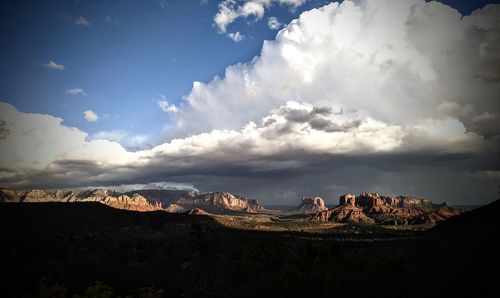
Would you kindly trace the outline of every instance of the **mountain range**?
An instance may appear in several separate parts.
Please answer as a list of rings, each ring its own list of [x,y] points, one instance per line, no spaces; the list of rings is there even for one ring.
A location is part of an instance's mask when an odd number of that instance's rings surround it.
[[[206,213],[223,214],[238,212],[249,213],[260,213],[273,212],[263,208],[257,200],[250,199],[227,192],[201,192],[189,190],[136,190],[122,193],[114,190],[106,189],[76,190],[43,190],[39,189],[19,190],[0,188],[0,202],[20,202],[25,203],[58,202],[96,202],[120,209],[143,212],[160,210],[173,213],[208,214]],[[434,224],[460,214],[460,210],[447,204],[437,205],[429,200],[406,196],[386,196],[373,193],[362,193],[357,196],[350,194],[346,194],[340,197],[338,206],[328,209],[322,197],[303,197],[299,206],[287,212],[304,214],[306,220],[321,222],[352,223],[362,223],[390,225]]]
[[[114,190],[104,189],[80,190],[42,190],[38,189],[24,190],[18,190],[3,188],[0,191],[0,202],[21,202],[25,203],[56,202],[99,202],[120,209],[136,211],[146,211],[163,210],[171,212],[183,212],[195,208],[199,208],[209,212],[222,212],[233,211],[254,213],[264,208],[255,200],[248,199],[244,197],[225,192],[211,192],[203,193],[195,191],[173,190],[139,190],[121,193]]]

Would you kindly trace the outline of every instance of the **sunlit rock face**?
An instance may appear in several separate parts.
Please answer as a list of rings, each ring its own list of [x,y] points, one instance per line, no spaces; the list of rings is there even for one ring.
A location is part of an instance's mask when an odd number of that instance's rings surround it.
[[[86,190],[41,190],[37,189],[31,190],[20,190],[0,189],[0,202],[7,202],[39,203],[44,202],[97,202],[105,204],[115,208],[134,211],[148,211],[163,210],[161,202],[150,202],[144,197],[138,194],[134,194],[130,196],[121,194],[113,190],[104,189]]]
[[[102,203],[118,209],[122,209],[136,211],[148,211],[163,210],[162,206],[160,202],[151,203],[145,198],[141,195],[135,194],[134,196],[130,197],[126,195],[121,195],[117,197],[106,197]]]
[[[325,205],[325,204],[324,200],[320,197],[316,196],[317,197],[303,197],[301,203],[296,209],[302,211],[306,213],[311,212],[315,212],[324,211],[328,209]]]
[[[216,192],[202,193],[194,191],[162,190],[141,190],[128,192],[124,194],[112,190],[104,189],[82,190],[22,190],[0,189],[0,202],[29,202],[33,203],[40,202],[99,202],[115,208],[136,211],[149,211],[162,210],[177,213],[192,209],[199,208],[208,211],[230,211],[249,212],[253,213],[263,209],[261,205],[255,200],[249,199],[226,192]]]
[[[421,224],[434,224],[460,214],[460,210],[446,204],[442,205],[435,205],[429,200],[414,197],[400,196],[395,197],[379,195],[380,194],[361,193],[358,197],[351,194],[346,194],[340,197],[338,206],[334,208],[316,214],[313,218],[314,221],[332,221],[342,223],[360,223],[358,222],[396,225]]]
[[[360,208],[350,203],[348,203],[319,213],[315,216],[313,218],[314,221],[332,221],[342,223],[374,223],[375,221],[364,213],[362,208]]]
[[[198,208],[205,210],[217,210],[221,211],[225,210],[236,211],[249,212],[253,213],[263,209],[263,207],[255,200],[248,199],[240,196],[237,196],[227,192],[210,192],[206,193],[198,193],[195,197],[191,198],[182,198],[176,201],[175,203],[185,208],[185,209]]]

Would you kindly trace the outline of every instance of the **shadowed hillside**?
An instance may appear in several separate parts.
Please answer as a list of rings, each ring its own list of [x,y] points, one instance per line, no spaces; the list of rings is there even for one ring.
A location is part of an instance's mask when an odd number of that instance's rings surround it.
[[[388,232],[362,224],[341,226],[347,233],[321,234],[247,231],[227,228],[205,215],[173,214],[159,211],[142,213],[114,209],[98,203],[76,203],[0,204],[1,255],[0,260],[3,297],[76,297],[91,293],[104,293],[110,297],[174,297],[178,296],[219,297],[254,297],[256,292],[263,296],[286,297],[298,296],[357,297],[436,297],[456,296],[493,297],[500,293],[497,282],[499,264],[497,256],[498,248],[498,217],[499,201],[445,222],[430,232],[396,233],[381,240],[376,234]]]

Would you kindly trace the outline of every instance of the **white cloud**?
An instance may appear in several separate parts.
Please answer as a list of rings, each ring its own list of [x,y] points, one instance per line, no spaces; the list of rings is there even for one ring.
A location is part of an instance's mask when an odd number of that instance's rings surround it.
[[[87,110],[83,112],[85,120],[89,122],[97,122],[98,120],[98,115],[94,112],[91,110]]]
[[[85,18],[81,16],[74,20],[75,25],[83,27],[93,27],[92,23],[90,22]]]
[[[308,1],[310,0],[278,0],[277,2],[281,5],[288,5],[292,7],[292,8],[296,8],[302,5]],[[263,0],[263,2],[269,2],[264,0]]]
[[[66,93],[72,95],[78,95],[87,96],[86,92],[81,88],[70,88],[66,90]]]
[[[136,169],[166,160],[165,166],[175,168],[180,166],[199,167],[208,158],[215,162],[239,162],[297,151],[302,152],[328,154],[340,154],[360,152],[382,152],[400,147],[404,133],[400,127],[388,125],[372,119],[361,117],[352,121],[352,116],[338,115],[325,108],[316,108],[309,104],[303,103],[289,102],[262,119],[258,124],[250,122],[241,130],[217,130],[171,141],[157,146],[152,149],[135,152],[128,152],[119,143],[129,136],[125,131],[102,131],[93,135],[86,142],[87,134],[77,129],[61,125],[61,119],[50,116],[18,112],[12,105],[2,104],[2,119],[6,119],[8,134],[1,142],[3,153],[15,153],[13,158],[2,160],[2,167],[17,162],[26,167],[40,168],[56,162],[63,163],[70,161],[93,162],[98,169],[101,163],[128,166]],[[95,115],[90,111],[90,122]],[[19,152],[14,152],[16,147],[23,149]]]
[[[309,1],[307,0],[247,0],[239,2],[234,0],[222,0],[218,6],[218,12],[213,19],[215,24],[221,33],[225,33],[227,29],[227,26],[234,22],[238,18],[246,18],[251,17],[257,20],[262,19],[265,13],[265,10],[274,4],[285,5],[289,6],[294,9]]]
[[[436,119],[443,116],[436,108],[444,101],[455,102],[461,106],[470,105],[478,116],[486,112],[492,115],[500,113],[500,102],[496,99],[500,91],[500,77],[496,66],[500,64],[500,56],[497,50],[500,46],[498,5],[491,5],[468,16],[463,17],[454,9],[438,2],[428,2],[421,0],[372,0],[365,1],[334,3],[302,13],[298,20],[293,21],[277,34],[276,40],[264,42],[260,56],[246,63],[241,63],[227,67],[223,78],[216,77],[209,83],[195,82],[191,91],[186,97],[179,129],[187,133],[195,133],[212,129],[238,129],[250,121],[265,116],[270,110],[291,100],[319,105],[334,103],[348,109],[358,110],[375,119],[404,127],[417,125],[426,119]],[[481,129],[463,117],[457,115],[459,121],[463,123],[467,131],[480,133]],[[490,120],[488,131],[493,130]],[[217,115],[217,117],[207,117],[203,115]]]
[[[236,2],[232,0],[223,0],[219,5],[219,9],[218,13],[214,16],[214,22],[217,26],[220,32],[226,32],[226,29],[227,25],[231,24],[235,19],[239,17],[239,15]]]
[[[165,112],[172,113],[176,113],[178,112],[178,108],[173,104],[171,104],[167,101],[165,100],[161,100],[157,102],[159,107]]]
[[[256,122],[250,122],[239,130],[216,130],[172,140],[148,150],[131,152],[118,143],[130,136],[124,131],[98,132],[87,141],[87,134],[75,128],[69,128],[61,124],[61,119],[50,116],[19,112],[9,104],[2,104],[1,116],[6,122],[4,129],[9,132],[0,140],[1,168],[28,174],[35,169],[50,172],[54,179],[70,179],[63,174],[71,171],[81,179],[100,184],[125,178],[132,180],[144,174],[145,168],[150,174],[202,173],[213,167],[221,167],[238,165],[261,171],[295,169],[302,167],[306,159],[312,156],[357,156],[396,152],[412,152],[440,147],[442,152],[465,153],[475,149],[474,144],[481,140],[467,134],[453,123],[426,123],[412,129],[418,131],[420,137],[419,148],[406,140],[407,136],[415,133],[400,126],[388,124],[365,116],[358,112],[343,112],[333,107],[319,107],[306,103],[288,102]],[[302,156],[298,160],[292,156]]]
[[[66,66],[61,64],[57,64],[57,63],[51,60],[49,60],[48,63],[44,64],[43,63],[43,67],[54,70],[63,70],[67,67]]]
[[[158,0],[159,5],[162,10],[165,10],[167,8],[168,4],[169,3],[165,0]]]
[[[273,30],[277,30],[280,29],[282,25],[276,17],[269,17],[268,20],[268,27]]]
[[[64,126],[61,118],[46,115],[31,113],[24,113],[17,111],[15,107],[6,103],[0,102],[0,119],[4,122],[6,134],[0,140],[0,168],[15,169],[19,170],[40,169],[45,167],[57,158],[58,155],[71,150],[83,144],[85,140],[86,133],[75,128]]]
[[[237,43],[245,39],[245,35],[241,34],[238,30],[238,32],[232,33],[228,33],[228,35],[227,36],[235,42]]]
[[[257,20],[261,19],[264,15],[264,10],[265,12],[264,5],[261,3],[257,2],[247,1],[241,7],[239,11],[240,16],[244,17],[248,17],[252,16],[256,18]]]

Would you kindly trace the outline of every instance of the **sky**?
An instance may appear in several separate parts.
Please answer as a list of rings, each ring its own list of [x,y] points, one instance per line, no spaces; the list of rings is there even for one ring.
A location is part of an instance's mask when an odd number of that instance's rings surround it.
[[[500,179],[500,6],[497,1],[368,0],[336,2],[313,0],[195,0],[189,1],[157,0],[81,1],[19,1],[0,4],[0,78],[0,185],[6,187],[68,188],[75,187],[193,188],[203,191],[228,191],[254,198],[267,205],[295,205],[303,195],[319,195],[334,204],[343,193],[375,192],[391,195],[404,194],[460,204],[484,204],[494,200]]]

